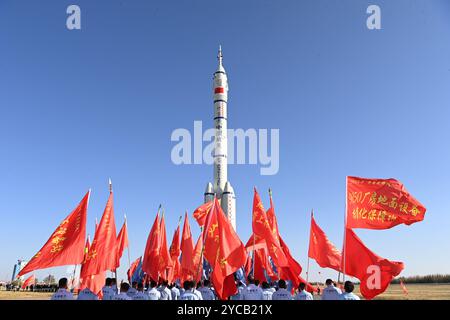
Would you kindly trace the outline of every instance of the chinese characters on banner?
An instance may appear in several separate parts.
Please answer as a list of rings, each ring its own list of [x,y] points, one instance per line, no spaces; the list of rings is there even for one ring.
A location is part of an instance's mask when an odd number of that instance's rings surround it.
[[[404,224],[408,225],[423,220],[425,215],[426,209],[423,205],[407,192],[403,184],[394,179],[373,179],[353,177],[347,177],[347,228],[354,228],[377,229],[386,229],[391,228],[399,224]]]

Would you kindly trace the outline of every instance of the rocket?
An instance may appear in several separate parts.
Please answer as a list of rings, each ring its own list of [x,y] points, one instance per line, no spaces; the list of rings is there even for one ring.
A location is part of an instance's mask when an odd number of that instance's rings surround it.
[[[204,199],[205,203],[212,200],[216,197],[220,200],[221,206],[231,223],[236,231],[236,199],[235,194],[230,182],[227,179],[227,157],[228,153],[227,138],[227,118],[228,86],[228,81],[226,73],[222,63],[223,58],[222,53],[221,46],[219,46],[218,59],[218,67],[213,77],[214,118],[215,132],[214,149],[213,153],[214,163],[213,184],[208,183],[204,194]]]

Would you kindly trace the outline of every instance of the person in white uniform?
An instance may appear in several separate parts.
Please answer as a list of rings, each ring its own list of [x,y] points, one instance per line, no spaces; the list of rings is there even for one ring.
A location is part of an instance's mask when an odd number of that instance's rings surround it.
[[[169,288],[171,291],[172,296],[172,300],[179,300],[180,298],[180,291],[175,284],[172,284]]]
[[[185,281],[183,285],[184,289],[184,290],[181,295],[180,300],[199,300],[199,296],[194,293],[193,288],[194,283],[191,281]]]
[[[241,300],[263,300],[263,293],[261,288],[255,285],[255,281],[252,275],[249,275],[247,279],[249,284],[243,291],[242,294],[243,299]]]
[[[160,300],[172,300],[172,295],[171,291],[168,287],[168,283],[167,281],[163,281],[158,289],[159,290],[161,295]]]
[[[271,289],[269,283],[268,284],[265,280],[262,284],[263,294],[263,300],[272,300],[273,291]]]
[[[322,296],[321,300],[340,300],[341,290],[335,286],[332,280],[331,279],[327,279],[326,282],[326,286],[323,290]]]
[[[154,280],[150,281],[150,288],[147,293],[149,297],[149,300],[160,300],[161,296],[160,290],[159,292],[157,289],[157,284]]]
[[[78,300],[99,300],[98,296],[92,292],[89,288],[86,287],[78,293],[77,301]]]
[[[138,292],[137,288],[138,284],[136,281],[133,281],[131,286],[127,293],[128,296],[133,299],[134,297]]]
[[[132,299],[135,300],[149,300],[149,296],[144,291],[144,287],[142,283],[139,283],[137,286],[137,292],[133,297]]]
[[[130,286],[127,282],[122,282],[120,286],[120,292],[119,294],[114,296],[114,300],[118,301],[119,300],[132,300],[132,298],[127,294],[128,290],[129,292]]]
[[[211,288],[211,284],[209,280],[205,279],[203,282],[202,287],[197,290],[200,291],[203,300],[216,300],[215,294]]]
[[[51,300],[73,300],[74,298],[71,292],[68,291],[68,282],[67,278],[61,278],[59,281],[58,286],[58,290],[52,295]]]
[[[302,282],[299,285],[298,289],[298,293],[295,295],[294,300],[313,300],[313,298],[312,294],[306,291],[306,284]]]
[[[103,286],[102,290],[103,300],[113,300],[116,294],[113,288],[112,287],[112,283],[113,283],[111,278],[106,278],[105,282],[105,286]]]
[[[343,300],[360,300],[360,298],[356,295],[353,292],[354,288],[354,284],[350,281],[346,281],[344,285],[344,288],[345,292],[341,294],[340,299]]]
[[[118,293],[118,288],[116,278],[111,278],[111,287],[113,290],[115,295],[119,294]]]
[[[292,296],[290,292],[287,289],[287,285],[285,280],[281,279],[278,282],[278,289],[272,296],[272,300],[292,300]]]

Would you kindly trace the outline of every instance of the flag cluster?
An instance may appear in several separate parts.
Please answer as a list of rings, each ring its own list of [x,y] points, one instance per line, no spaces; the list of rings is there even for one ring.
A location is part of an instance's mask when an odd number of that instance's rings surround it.
[[[182,283],[187,280],[198,282],[208,273],[219,299],[225,299],[237,293],[235,274],[247,276],[251,273],[258,281],[289,280],[295,289],[304,282],[308,291],[312,292],[317,290],[301,277],[302,267],[293,257],[288,246],[280,234],[271,192],[270,193],[270,208],[266,211],[255,187],[253,200],[252,221],[252,234],[245,247],[224,213],[217,198],[198,207],[193,214],[202,231],[195,243],[191,231],[188,214],[186,212],[181,235],[179,223],[168,246],[164,211],[159,208],[148,236],[143,255],[130,264],[127,273],[129,282],[155,281],[172,283],[179,279]],[[400,224],[409,225],[424,219],[426,208],[407,192],[403,185],[395,179],[374,179],[347,177],[346,221],[343,251],[339,251],[316,222],[312,212],[311,221],[308,257],[314,259],[320,267],[333,269],[361,280],[360,292],[368,300],[385,291],[389,284],[404,268],[404,264],[383,258],[372,252],[353,231],[357,228],[374,229],[388,229]],[[92,292],[100,296],[107,271],[116,272],[125,248],[129,248],[128,233],[126,219],[117,236],[116,231],[112,187],[100,222],[96,227],[92,244],[86,234],[86,221],[90,190],[78,205],[59,225],[45,244],[20,272],[18,276],[43,268],[66,265],[81,265],[79,289],[89,288]],[[34,283],[35,279],[33,274],[22,285],[27,286]],[[403,290],[407,294],[406,287],[401,283]]]

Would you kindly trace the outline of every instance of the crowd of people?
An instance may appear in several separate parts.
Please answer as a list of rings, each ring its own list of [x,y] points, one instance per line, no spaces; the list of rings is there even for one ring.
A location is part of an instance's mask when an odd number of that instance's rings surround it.
[[[131,286],[128,282],[122,282],[118,288],[115,278],[107,278],[104,286],[101,291],[102,300],[216,300],[217,296],[209,280],[204,280],[198,283],[191,281],[184,281],[182,288],[175,284],[170,284],[166,281],[159,283],[151,281],[145,285],[141,282],[132,282]],[[230,300],[315,300],[312,294],[306,291],[306,284],[301,282],[294,294],[288,289],[286,281],[281,279],[275,284],[270,285],[268,282],[262,282],[261,284],[250,275],[247,279],[247,284],[238,281],[237,286],[238,289],[236,294],[230,297]],[[353,293],[354,285],[351,281],[344,282],[344,290],[339,289],[331,279],[326,279],[326,286],[322,291],[321,296],[316,300],[361,300],[358,296]],[[74,295],[68,290],[68,282],[67,278],[61,278],[58,285],[58,289],[52,296],[51,300],[71,300],[75,299]],[[78,292],[77,300],[99,300],[99,297],[88,288],[85,288]]]

